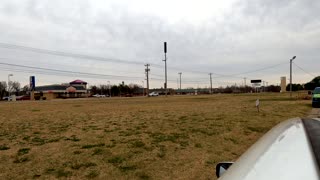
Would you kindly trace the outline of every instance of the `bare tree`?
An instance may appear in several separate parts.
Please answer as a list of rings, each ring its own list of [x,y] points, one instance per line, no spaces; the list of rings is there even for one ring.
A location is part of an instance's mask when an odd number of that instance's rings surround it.
[[[21,87],[20,83],[16,81],[15,81],[11,83],[10,88],[11,90],[17,93],[20,91]]]
[[[4,96],[6,92],[7,84],[5,81],[1,81],[3,82],[0,82],[0,98],[2,99]]]
[[[30,89],[29,85],[25,85],[22,89],[22,91],[26,92],[30,91]]]

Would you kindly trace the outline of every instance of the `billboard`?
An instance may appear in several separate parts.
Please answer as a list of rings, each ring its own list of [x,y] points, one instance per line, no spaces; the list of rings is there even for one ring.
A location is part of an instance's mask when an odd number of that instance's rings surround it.
[[[29,83],[30,87],[30,90],[33,91],[35,90],[35,76],[30,76],[30,85]]]
[[[261,83],[263,81],[259,80],[251,80],[251,83]]]

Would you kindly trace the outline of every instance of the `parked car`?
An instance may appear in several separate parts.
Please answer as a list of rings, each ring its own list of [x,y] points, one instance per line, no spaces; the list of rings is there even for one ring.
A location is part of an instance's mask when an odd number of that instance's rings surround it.
[[[320,87],[316,87],[313,92],[312,95],[312,107],[318,107],[320,104]]]
[[[94,97],[101,98],[105,98],[107,96],[105,95],[96,94],[92,96]]]
[[[149,96],[159,96],[159,93],[155,92],[151,92],[150,94],[149,92]]]
[[[11,97],[8,96],[6,96],[1,99],[7,101],[9,101],[7,100]]]
[[[24,96],[18,96],[17,95],[16,100],[30,100],[30,96],[26,95],[22,95]]]
[[[290,180],[299,180],[303,179],[307,180],[318,180],[320,177],[319,173],[320,157],[320,138],[319,134],[320,130],[320,118],[308,119],[295,118],[287,121],[285,121],[276,126],[268,132],[246,151],[235,163],[229,162],[223,162],[216,165],[216,174],[219,180],[233,180],[237,179],[246,180],[269,180],[273,179]]]

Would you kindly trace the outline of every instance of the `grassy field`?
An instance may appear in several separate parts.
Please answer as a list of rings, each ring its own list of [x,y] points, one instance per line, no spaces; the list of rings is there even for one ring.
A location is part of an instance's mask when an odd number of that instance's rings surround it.
[[[0,103],[0,179],[30,179],[34,178],[47,179],[57,178],[80,179],[96,178],[101,179],[215,179],[215,164],[220,161],[235,160],[252,144],[262,135],[277,123],[294,117],[305,116],[311,109],[310,100],[291,100],[285,95],[276,94],[242,95],[233,95],[194,96],[141,98],[70,100],[31,102]],[[255,105],[256,98],[260,98],[261,110],[258,114]]]

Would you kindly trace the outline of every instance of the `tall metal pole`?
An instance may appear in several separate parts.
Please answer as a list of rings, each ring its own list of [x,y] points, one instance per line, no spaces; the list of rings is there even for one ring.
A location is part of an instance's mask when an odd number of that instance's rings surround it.
[[[144,81],[142,81],[143,87],[142,85],[143,93],[142,95],[144,96]]]
[[[209,73],[210,77],[210,94],[214,93],[213,92],[212,85],[212,73]]]
[[[295,56],[291,59],[290,60],[290,98],[292,98],[292,61],[297,57]]]
[[[9,97],[8,100],[9,100],[11,95],[10,82],[10,76],[13,76],[13,74],[8,74],[8,93]]]
[[[149,96],[149,73],[150,69],[149,68],[150,64],[146,64],[145,67],[146,65],[145,73],[146,71],[146,76],[147,80],[146,78],[147,82],[147,87],[146,91],[148,98]]]
[[[164,89],[165,87],[165,95],[167,98],[167,59],[166,55],[167,51],[167,42],[164,42],[164,47],[165,59],[163,60],[165,63],[165,82],[164,87],[165,85]]]
[[[177,73],[179,74],[180,78],[180,92],[181,90],[181,78],[182,72]]]

